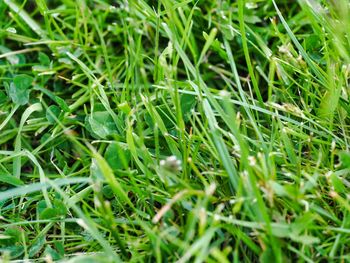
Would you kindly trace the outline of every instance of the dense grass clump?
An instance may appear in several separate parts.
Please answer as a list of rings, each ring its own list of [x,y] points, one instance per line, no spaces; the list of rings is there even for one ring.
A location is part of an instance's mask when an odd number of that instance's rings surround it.
[[[49,0],[0,0],[0,249],[2,261],[19,260],[39,261],[104,262],[343,262],[350,260],[350,155],[349,151],[350,129],[349,79],[350,69],[350,8],[348,0],[327,1],[319,0],[280,1],[266,0],[198,0],[129,0]]]

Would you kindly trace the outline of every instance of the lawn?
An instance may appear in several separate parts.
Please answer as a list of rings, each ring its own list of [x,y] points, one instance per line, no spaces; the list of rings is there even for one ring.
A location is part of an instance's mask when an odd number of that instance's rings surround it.
[[[197,0],[49,0],[0,0],[0,262],[7,262],[196,262],[350,262],[350,103],[350,5],[348,0]]]

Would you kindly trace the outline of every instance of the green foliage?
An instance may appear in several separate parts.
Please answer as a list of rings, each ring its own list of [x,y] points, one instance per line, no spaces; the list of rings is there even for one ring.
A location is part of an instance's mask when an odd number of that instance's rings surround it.
[[[18,75],[13,78],[13,82],[10,83],[9,94],[14,104],[23,105],[28,103],[29,99],[30,88],[33,80],[33,78],[29,76],[24,74],[19,74],[21,75]]]
[[[112,118],[107,111],[103,111],[99,112],[93,112],[88,116],[86,117],[85,122],[86,129],[90,132],[90,134],[96,138],[106,139],[107,137],[117,133],[117,130],[116,125]]]
[[[23,260],[27,261],[98,262],[343,262],[349,261],[350,223],[350,155],[349,88],[350,68],[350,8],[347,0],[327,1],[316,0],[284,1],[240,0],[236,1],[146,0],[112,1],[35,0],[31,1],[0,0],[0,261]]]

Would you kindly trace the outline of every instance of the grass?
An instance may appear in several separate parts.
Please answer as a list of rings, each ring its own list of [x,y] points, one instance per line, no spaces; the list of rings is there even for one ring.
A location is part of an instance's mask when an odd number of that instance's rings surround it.
[[[46,262],[58,261],[67,262],[193,262],[346,262],[350,260],[350,198],[349,105],[350,43],[350,7],[347,0],[252,1],[164,0],[159,1],[53,0],[2,0],[0,4],[0,247],[2,263],[15,260]]]

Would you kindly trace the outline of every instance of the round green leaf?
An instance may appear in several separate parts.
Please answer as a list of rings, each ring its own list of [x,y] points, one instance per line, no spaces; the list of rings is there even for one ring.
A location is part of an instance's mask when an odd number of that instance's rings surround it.
[[[9,95],[14,103],[20,105],[24,105],[28,103],[30,90],[29,89],[32,83],[33,79],[33,78],[27,75],[23,74],[15,76],[13,80],[14,81],[10,84],[9,91]]]
[[[52,105],[48,107],[46,113],[46,117],[49,122],[53,124],[57,121],[55,120],[58,119],[61,112],[61,110],[58,106],[54,105]]]

